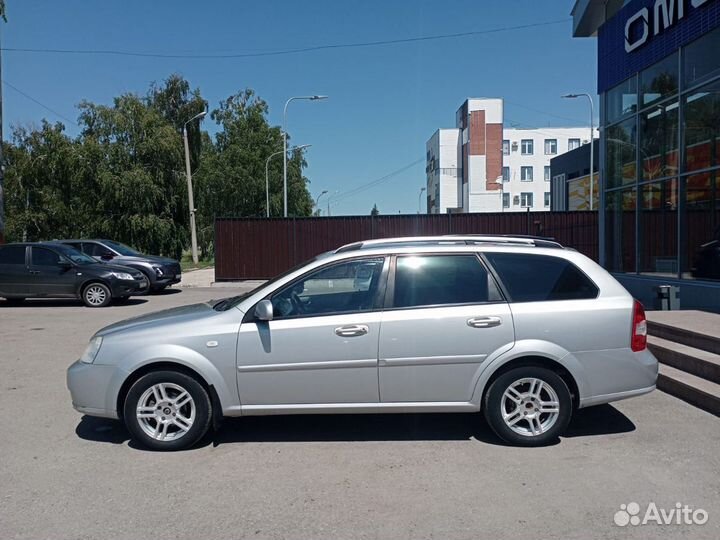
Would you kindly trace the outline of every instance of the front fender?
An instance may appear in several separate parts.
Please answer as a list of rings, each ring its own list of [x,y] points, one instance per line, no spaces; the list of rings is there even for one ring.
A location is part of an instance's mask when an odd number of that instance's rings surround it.
[[[107,394],[107,410],[115,410],[117,402],[118,395],[123,384],[132,373],[143,367],[154,363],[165,362],[181,365],[199,374],[207,384],[213,386],[219,399],[222,409],[239,405],[237,394],[234,388],[229,388],[218,368],[204,356],[192,349],[180,345],[162,344],[143,347],[133,351],[128,355],[117,365],[117,369],[110,383],[110,390]]]
[[[476,378],[472,401],[477,407],[482,407],[481,401],[487,383],[496,371],[514,360],[530,357],[542,357],[556,362],[566,368],[573,378],[578,388],[579,397],[587,395],[591,392],[587,385],[583,366],[573,354],[556,344],[541,340],[523,340],[515,343],[514,347],[500,354],[489,362],[484,363]]]

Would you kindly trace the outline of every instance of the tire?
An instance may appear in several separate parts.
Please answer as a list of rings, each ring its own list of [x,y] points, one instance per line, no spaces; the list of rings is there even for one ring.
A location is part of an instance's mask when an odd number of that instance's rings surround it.
[[[484,412],[486,420],[496,434],[506,442],[519,446],[542,446],[557,440],[567,427],[571,419],[573,406],[570,391],[561,377],[551,370],[536,366],[525,366],[509,370],[498,377],[491,385],[486,393],[484,403]],[[543,412],[541,402],[547,404],[543,407],[548,411]]]
[[[95,308],[106,307],[112,302],[112,294],[108,286],[99,282],[94,282],[85,286],[82,291],[81,299],[87,307]]]
[[[165,370],[148,373],[134,383],[127,394],[123,408],[124,421],[134,440],[151,450],[175,451],[189,448],[196,444],[208,431],[212,417],[212,405],[209,394],[197,380],[185,374],[176,371]],[[145,414],[145,418],[138,418],[138,414]],[[179,397],[181,402],[178,406],[175,402]]]
[[[18,306],[22,304],[25,300],[25,298],[21,297],[16,297],[12,298],[7,298],[5,299],[5,303],[11,306]]]

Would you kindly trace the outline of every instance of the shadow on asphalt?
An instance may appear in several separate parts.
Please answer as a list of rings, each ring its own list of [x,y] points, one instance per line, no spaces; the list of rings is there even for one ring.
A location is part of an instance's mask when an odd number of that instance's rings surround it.
[[[219,431],[210,434],[197,446],[218,445],[248,442],[346,442],[411,441],[458,441],[475,439],[484,443],[503,446],[508,446],[494,434],[480,414],[438,414],[318,415],[301,415],[231,418],[225,419]],[[607,435],[630,432],[636,429],[632,421],[611,405],[602,405],[577,411],[564,436],[569,438]],[[122,444],[129,440],[129,434],[121,422],[87,416],[83,416],[76,429],[76,434],[82,439],[105,443]],[[128,446],[138,449],[145,449],[131,440]]]
[[[177,294],[182,292],[182,288],[169,288],[171,287],[158,291],[154,291],[149,293],[150,296],[161,296]]]
[[[18,304],[12,304],[0,299],[0,308],[10,309],[15,308],[72,307],[85,307],[81,300],[73,299],[55,299],[34,298],[28,299]],[[98,309],[104,309],[145,304],[148,300],[141,297],[130,297],[127,301],[120,303],[113,302],[105,308]],[[91,310],[96,308],[87,308]]]

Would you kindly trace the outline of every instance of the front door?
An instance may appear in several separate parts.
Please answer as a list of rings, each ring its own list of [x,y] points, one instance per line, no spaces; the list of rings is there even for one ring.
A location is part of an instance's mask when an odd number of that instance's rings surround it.
[[[31,290],[36,296],[75,296],[78,278],[74,265],[66,265],[69,261],[64,257],[53,250],[42,247],[32,246],[31,251],[31,258],[29,267]]]
[[[502,298],[493,279],[475,254],[397,256],[394,275],[390,280],[389,299],[382,319],[379,349],[379,378],[381,402],[467,402],[471,400],[477,375],[483,362],[495,351],[511,349],[514,342],[513,322],[509,306]]]
[[[238,369],[238,388],[242,405],[326,404],[331,403],[375,403],[379,402],[377,360],[382,301],[384,295],[387,261],[382,256],[333,263],[302,276],[270,297],[274,308],[273,321],[246,320],[240,327],[237,349]]]

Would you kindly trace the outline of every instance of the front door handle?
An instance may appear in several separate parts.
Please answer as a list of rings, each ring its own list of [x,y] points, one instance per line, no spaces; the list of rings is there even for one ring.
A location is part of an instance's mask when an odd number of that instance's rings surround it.
[[[28,272],[32,275],[36,275],[40,274],[40,271],[35,270],[31,270]]]
[[[502,320],[500,317],[493,316],[489,317],[483,317],[471,318],[467,320],[468,326],[475,328],[485,328],[494,327],[498,326],[502,324]]]
[[[335,329],[335,334],[340,337],[355,337],[364,335],[368,333],[368,326],[364,325],[351,325],[339,327]]]

